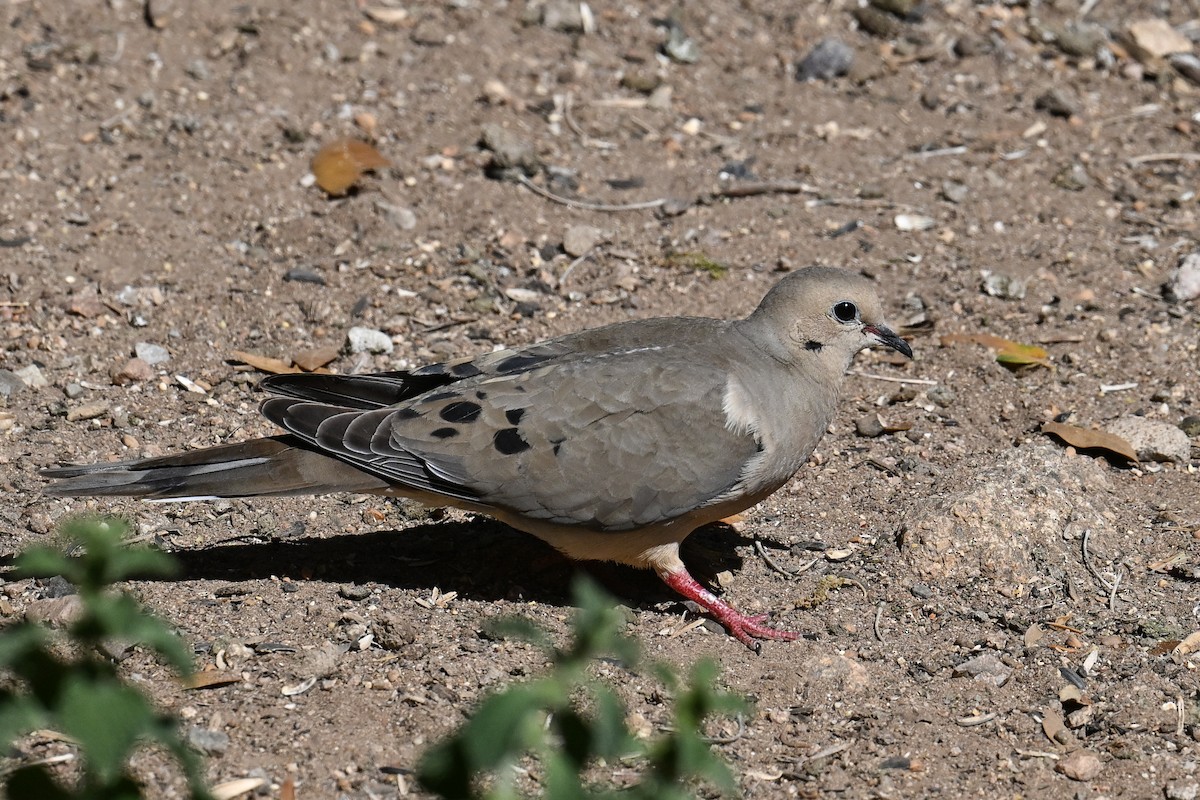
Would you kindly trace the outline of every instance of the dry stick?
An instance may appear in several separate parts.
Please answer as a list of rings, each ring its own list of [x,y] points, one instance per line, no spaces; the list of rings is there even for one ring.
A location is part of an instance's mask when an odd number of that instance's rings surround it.
[[[1091,528],[1085,528],[1083,533],[1081,546],[1083,562],[1089,572],[1111,595],[1115,595],[1116,588],[1105,579],[1097,570],[1092,563],[1088,547],[1091,532]]]
[[[1108,602],[1108,606],[1110,610],[1115,610],[1115,603],[1116,601],[1118,588],[1122,580],[1125,573],[1122,571],[1115,574],[1113,583]]]
[[[873,626],[874,635],[880,643],[886,643],[881,631],[881,621],[885,606],[885,602],[881,601],[877,605]]]
[[[770,568],[786,576],[791,577],[798,574],[785,568],[776,562],[767,552],[761,541],[757,537],[754,541],[755,551],[760,555]]]
[[[574,209],[604,212],[617,212],[646,210],[660,207],[668,201],[664,198],[637,203],[615,205],[578,201],[555,194],[535,184],[523,175],[518,175],[517,179],[519,183],[540,196],[557,203]]]
[[[711,745],[721,745],[730,744],[742,738],[745,732],[745,722],[744,715],[740,712],[736,715],[737,725],[737,730],[732,735],[724,737],[704,737],[704,741]]]
[[[572,93],[566,93],[563,103],[563,116],[569,128],[580,137],[583,146],[593,147],[598,149],[611,150],[617,149],[617,145],[610,142],[592,137],[585,132],[578,124],[572,115],[573,97]]]
[[[1194,152],[1161,152],[1132,157],[1128,161],[1129,165],[1134,166],[1149,163],[1168,161],[1200,161],[1200,153]]]
[[[563,272],[557,281],[560,288],[566,281],[568,277],[574,269],[588,259],[590,255],[594,252],[596,248],[592,247],[572,261]]]

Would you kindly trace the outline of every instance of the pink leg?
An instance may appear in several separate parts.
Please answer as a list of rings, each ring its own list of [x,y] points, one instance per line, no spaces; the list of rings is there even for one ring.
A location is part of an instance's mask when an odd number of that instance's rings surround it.
[[[748,617],[715,596],[698,583],[683,567],[673,570],[659,572],[660,576],[667,585],[683,596],[695,602],[705,609],[728,630],[731,635],[756,652],[760,651],[760,644],[754,638],[769,639],[794,640],[800,637],[799,633],[774,629],[762,624],[767,615]]]

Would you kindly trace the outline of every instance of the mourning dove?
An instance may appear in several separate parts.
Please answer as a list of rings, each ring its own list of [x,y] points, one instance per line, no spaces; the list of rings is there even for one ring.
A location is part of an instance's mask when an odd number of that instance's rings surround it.
[[[573,559],[613,561],[654,570],[668,586],[702,606],[739,640],[757,650],[755,638],[794,639],[798,634],[768,627],[763,616],[747,617],[703,588],[685,569],[678,546],[694,529],[749,508],[780,488],[806,462],[834,415],[840,383],[856,352],[878,343],[911,357],[911,347],[883,323],[880,303],[868,279],[839,269],[812,267],[784,276],[745,319],[667,318],[623,322],[512,349],[407,371],[362,375],[291,374],[268,377],[261,385],[276,396],[263,401],[261,412],[288,433],[159,458],[47,469],[42,474],[59,480],[46,490],[52,495],[126,495],[163,500],[315,494],[342,491],[406,496],[431,505],[448,505],[483,513],[540,538]]]

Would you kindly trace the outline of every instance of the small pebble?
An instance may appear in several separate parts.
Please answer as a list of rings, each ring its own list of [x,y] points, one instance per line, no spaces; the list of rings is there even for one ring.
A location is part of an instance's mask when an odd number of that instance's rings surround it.
[[[28,387],[32,389],[39,389],[48,386],[48,382],[39,368],[36,364],[31,364],[14,372],[24,383]]]
[[[1190,780],[1184,779],[1168,781],[1163,793],[1168,800],[1196,800],[1200,793],[1200,784]]]
[[[108,411],[109,407],[107,402],[102,400],[88,403],[69,409],[66,417],[67,421],[84,421],[100,417]]]
[[[347,335],[346,346],[350,353],[369,353],[376,354],[391,353],[393,349],[393,342],[387,334],[379,330],[356,326],[349,329]]]
[[[541,170],[542,162],[537,156],[533,145],[518,134],[498,124],[490,123],[482,127],[481,144],[493,154],[488,169],[489,177],[510,180],[515,177],[513,173],[529,176],[535,175]]]
[[[293,282],[308,283],[322,286],[326,285],[326,280],[322,274],[314,269],[306,267],[295,267],[290,269],[284,274],[283,279],[288,282]]]
[[[796,80],[803,82],[813,80],[828,80],[848,73],[854,62],[855,53],[853,49],[838,38],[827,38],[818,43],[801,61],[796,67]]]
[[[1200,250],[1184,256],[1177,267],[1172,271],[1164,288],[1164,293],[1171,302],[1185,302],[1200,297]]]
[[[170,357],[169,351],[164,347],[157,344],[145,342],[137,342],[134,347],[135,355],[147,364],[152,366],[169,361]]]
[[[983,278],[982,289],[986,295],[1002,299],[1013,300],[1023,299],[1026,294],[1026,284],[1025,279],[1000,273],[985,271]]]
[[[1190,457],[1190,440],[1187,434],[1179,427],[1164,421],[1131,415],[1119,418],[1108,425],[1106,431],[1127,441],[1137,453],[1140,460],[1186,462]]]
[[[876,438],[882,435],[885,430],[879,415],[871,413],[863,416],[857,419],[855,423],[857,434],[865,438]]]
[[[926,395],[931,402],[940,407],[947,408],[954,404],[957,398],[956,393],[950,388],[941,384],[931,387],[926,391]]]
[[[1063,87],[1054,87],[1036,97],[1034,105],[1035,109],[1045,111],[1053,116],[1068,117],[1077,115],[1080,111],[1080,104],[1078,100],[1070,91]]]
[[[1008,680],[1013,672],[1012,668],[1003,663],[995,653],[986,652],[956,666],[953,670],[952,677],[969,677],[974,680],[989,682],[1002,687]]]
[[[338,592],[339,596],[352,601],[358,601],[368,598],[372,593],[372,587],[359,584],[347,584],[338,587]]]
[[[136,357],[129,360],[119,367],[112,370],[110,374],[113,385],[124,386],[133,383],[139,383],[152,380],[156,375],[153,369],[146,361]]]
[[[598,228],[587,225],[571,225],[565,232],[563,242],[563,250],[572,257],[579,257],[590,251],[603,238],[603,232]]]
[[[1200,435],[1200,416],[1191,415],[1184,418],[1179,425],[1180,429],[1190,438],[1194,438]]]
[[[1073,780],[1080,781],[1089,781],[1098,776],[1103,767],[1103,763],[1097,754],[1081,749],[1073,752],[1058,761],[1055,766],[1056,771]]]
[[[680,63],[691,64],[697,62],[700,57],[700,51],[696,42],[686,34],[682,27],[678,25],[671,25],[667,42],[663,46],[663,52],[672,59]]]
[[[85,391],[83,386],[77,382],[69,382],[63,389],[64,395],[69,399],[76,399],[82,395]]]
[[[942,181],[941,192],[941,196],[947,201],[955,204],[959,204],[966,200],[969,195],[969,189],[967,185],[958,181],[950,180]]]
[[[910,592],[915,596],[922,599],[930,599],[933,595],[933,591],[927,584],[921,583],[915,583],[910,588]]]
[[[198,727],[191,727],[187,733],[188,742],[197,749],[209,755],[220,755],[227,751],[230,745],[230,738],[225,732]]]
[[[26,383],[19,375],[10,370],[4,369],[0,369],[0,396],[8,397],[26,388]]]
[[[897,229],[906,232],[923,231],[928,230],[934,227],[937,222],[932,218],[924,215],[908,214],[899,214],[894,217],[894,223]]]

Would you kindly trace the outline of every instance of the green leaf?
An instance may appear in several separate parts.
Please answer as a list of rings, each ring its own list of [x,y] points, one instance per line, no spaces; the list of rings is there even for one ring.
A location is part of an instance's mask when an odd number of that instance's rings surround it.
[[[77,740],[86,755],[86,771],[102,783],[114,782],[124,771],[126,758],[138,739],[155,731],[156,716],[145,697],[134,688],[119,683],[115,678],[108,680],[94,680],[74,675],[67,683],[58,712],[63,732]]]

